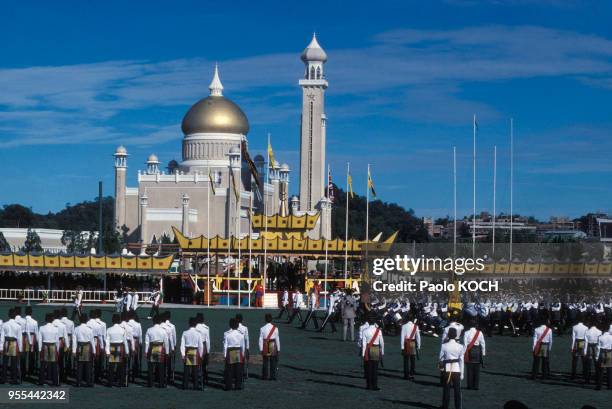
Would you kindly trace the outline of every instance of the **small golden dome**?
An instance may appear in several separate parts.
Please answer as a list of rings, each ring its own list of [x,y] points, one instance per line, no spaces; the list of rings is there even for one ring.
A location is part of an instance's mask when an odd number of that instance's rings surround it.
[[[182,124],[182,130],[183,134],[188,135],[198,133],[229,133],[246,135],[249,130],[249,123],[247,118],[243,111],[234,103],[223,96],[215,96],[211,95],[199,101],[191,107],[183,119]]]

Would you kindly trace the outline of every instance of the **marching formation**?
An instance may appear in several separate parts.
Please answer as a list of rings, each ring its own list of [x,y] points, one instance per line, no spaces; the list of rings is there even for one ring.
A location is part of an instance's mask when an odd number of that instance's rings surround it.
[[[19,306],[9,309],[7,322],[0,320],[0,354],[2,358],[0,381],[20,384],[27,378],[40,384],[58,386],[63,383],[91,387],[98,383],[111,387],[126,387],[142,375],[143,361],[146,365],[145,385],[151,387],[155,385],[162,388],[178,382],[175,377],[177,358],[183,362],[182,389],[203,389],[209,382],[208,370],[211,353],[211,335],[202,313],[188,319],[188,326],[179,339],[169,310],[152,316],[153,325],[144,332],[134,308],[121,309],[113,314],[109,326],[102,318],[102,309],[91,309],[88,314],[82,310],[81,302],[75,302],[74,321],[69,318],[66,308],[61,308],[45,315],[45,322],[40,324],[32,318],[32,307],[26,307],[24,318]],[[242,315],[238,314],[229,321],[229,328],[223,335],[224,385],[226,390],[242,389],[243,379],[248,378],[248,371],[250,344],[248,327],[244,325]],[[266,313],[265,324],[260,329],[258,347],[262,357],[263,368],[262,380],[276,380],[280,340],[279,331],[272,321],[272,316]]]

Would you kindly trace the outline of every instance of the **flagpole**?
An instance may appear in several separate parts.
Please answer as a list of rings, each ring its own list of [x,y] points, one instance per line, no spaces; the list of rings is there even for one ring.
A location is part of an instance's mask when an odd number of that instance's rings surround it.
[[[510,258],[509,262],[512,263],[513,249],[513,117],[510,120],[510,239],[509,252]]]
[[[453,188],[454,208],[454,212],[453,235],[453,257],[456,257],[457,233],[457,188],[456,184],[457,180],[456,165],[456,148],[454,145],[453,150]]]
[[[368,277],[367,272],[368,274],[368,260],[369,226],[369,202],[370,180],[371,176],[370,175],[370,164],[368,163],[366,194],[366,222],[365,243],[366,247],[365,252],[365,259],[366,263],[365,267],[366,273],[366,277]]]
[[[207,168],[208,172],[209,184],[207,192],[207,256],[208,260],[207,269],[207,307],[210,307],[210,284],[211,286],[210,277],[210,266],[211,262],[210,253],[210,194],[212,181],[210,177],[210,166],[208,163]]]
[[[239,176],[237,186],[238,191],[237,196],[236,225],[237,234],[238,252],[237,268],[238,298],[238,308],[241,308],[241,246],[241,191],[242,177],[241,173],[242,169],[242,147],[241,145],[239,160]]]
[[[249,230],[248,243],[249,247],[248,276],[248,283],[247,287],[248,293],[248,307],[251,308],[251,294],[252,272],[251,273],[252,265],[252,218],[253,196],[253,192],[251,188],[251,194],[249,202]],[[252,182],[251,185],[252,188]]]
[[[347,167],[346,190],[346,199],[345,222],[345,241],[344,245],[345,249],[345,272],[344,276],[345,284],[346,286],[346,282],[348,274],[348,229],[349,207],[349,190],[350,164],[351,163],[347,162]]]
[[[476,121],[476,116],[474,113],[473,120],[473,228],[472,237],[473,241],[472,246],[473,257],[475,260],[475,252],[476,230],[476,134],[477,130]]]
[[[494,160],[493,183],[493,208],[492,231],[492,255],[494,259],[495,253],[495,238],[496,216],[496,189],[497,167],[497,148],[495,144],[494,149]]]
[[[325,253],[324,281],[324,286],[325,298],[326,302],[325,305],[328,309],[329,300],[328,285],[327,279],[328,281],[328,247],[327,243],[328,237],[324,237]],[[330,187],[331,179],[330,181],[331,172],[329,162],[328,164],[328,169],[327,192],[327,198],[330,202],[329,201],[330,210],[331,212],[331,202]],[[330,222],[331,220],[331,214],[330,216]]]
[[[269,166],[274,164],[270,164],[270,156],[269,152],[270,148],[270,133],[268,133],[268,163],[265,167],[264,190],[264,195],[263,193],[264,201],[264,213],[263,220],[265,233],[263,238],[264,254],[263,272],[259,275],[263,278],[263,292],[265,296],[266,289],[267,259],[267,235],[268,231],[267,214],[267,200],[265,190],[265,186],[268,182],[269,174]]]

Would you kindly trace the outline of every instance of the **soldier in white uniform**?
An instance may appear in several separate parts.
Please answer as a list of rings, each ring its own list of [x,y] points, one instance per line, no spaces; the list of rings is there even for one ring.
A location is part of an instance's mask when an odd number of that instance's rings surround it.
[[[129,311],[136,311],[138,307],[139,300],[139,296],[135,289],[131,289],[131,302],[129,305]]]
[[[165,368],[166,360],[166,353],[170,348],[170,342],[169,337],[165,329],[160,325],[162,321],[161,315],[156,315],[153,319],[154,325],[148,329],[145,335],[145,346],[148,375],[148,387],[152,387],[155,378],[158,382],[159,387],[166,388],[166,372]]]
[[[67,337],[65,341],[66,343],[66,348],[70,350],[72,343],[72,339],[75,327],[74,322],[67,317],[67,309],[63,307],[60,311],[60,321],[65,325]],[[65,371],[67,376],[72,374],[73,367],[72,354],[66,352],[64,361]]]
[[[93,387],[93,361],[96,345],[93,330],[87,325],[88,317],[84,312],[79,315],[80,325],[74,329],[71,347],[74,361],[76,364],[76,386],[79,387],[84,379],[89,387]]]
[[[54,386],[59,386],[59,380],[58,363],[59,357],[58,352],[60,348],[60,336],[58,328],[53,324],[54,316],[52,313],[46,315],[45,320],[46,324],[39,328],[38,341],[38,351],[40,355],[39,385],[44,385],[45,381],[50,381]]]
[[[189,389],[189,383],[193,383],[193,389],[202,389],[201,368],[200,368],[204,352],[204,344],[201,333],[195,328],[197,324],[197,319],[192,317],[189,320],[188,324],[189,328],[182,334],[180,347],[180,351],[183,362],[183,389]]]
[[[87,322],[87,326],[91,327],[94,337],[95,349],[93,353],[94,365],[94,378],[97,383],[100,380],[102,375],[102,361],[104,345],[104,341],[105,331],[95,318],[97,314],[97,310],[95,309],[91,311],[89,319]]]
[[[131,311],[128,315],[129,319],[127,323],[131,326],[132,330],[132,343],[133,341],[134,358],[132,362],[131,381],[134,382],[136,377],[140,376],[141,369],[142,355],[142,350],[143,336],[142,327],[138,319],[138,317],[135,311]]]
[[[309,309],[306,318],[303,322],[301,326],[302,329],[305,329],[310,321],[313,320],[315,330],[319,329],[319,324],[318,319],[316,315],[316,311],[318,302],[317,294],[314,288],[312,288],[309,293],[308,301],[308,305]]]
[[[597,364],[597,354],[599,339],[603,333],[601,330],[594,325],[590,325],[592,326],[586,331],[585,336],[585,348],[586,352],[585,369],[585,383],[589,385],[591,378],[591,364],[596,371],[596,375],[598,373]]]
[[[77,316],[81,317],[80,316],[82,312],[82,304],[83,292],[81,287],[77,287],[77,290],[74,296],[73,303],[72,319],[74,320],[76,315]]]
[[[456,340],[458,336],[456,328],[452,327],[447,330],[446,342],[442,344],[439,356],[439,364],[442,371],[443,385],[443,396],[442,409],[448,409],[450,401],[450,388],[452,387],[454,391],[454,403],[455,409],[462,409],[461,382],[464,376],[464,347]]]
[[[382,363],[384,355],[384,341],[382,331],[376,324],[376,317],[373,313],[368,316],[368,327],[364,329],[361,350],[361,354],[364,362],[366,385],[366,389],[373,390],[381,390],[378,386],[378,370],[379,362]]]
[[[238,323],[235,318],[231,318],[229,322],[230,329],[224,333],[223,344],[224,357],[225,363],[224,376],[225,390],[229,392],[233,387],[237,390],[242,389],[242,381],[243,371],[242,366],[244,361],[245,347],[245,340],[243,334],[238,329]]]
[[[242,314],[236,314],[235,318],[238,324],[238,329],[242,334],[244,338],[245,345],[244,360],[242,368],[243,368],[243,378],[247,379],[249,375],[250,348],[250,340],[248,328],[243,323],[243,318]]]
[[[157,289],[151,294],[150,299],[152,301],[152,305],[150,311],[148,315],[148,319],[152,319],[159,314],[159,307],[161,303],[162,299],[162,297],[161,290]]]
[[[25,376],[26,368],[26,356],[25,352],[26,344],[25,336],[26,332],[26,319],[21,316],[21,306],[14,306],[15,314],[15,322],[21,327],[22,339],[22,348],[20,351],[20,371],[21,381],[23,381]]]
[[[9,320],[3,323],[0,333],[0,351],[3,361],[1,381],[5,384],[7,377],[7,373],[10,369],[11,375],[11,383],[16,384],[20,384],[22,380],[21,377],[21,366],[20,355],[23,348],[23,330],[20,324],[16,321],[17,311],[10,308],[8,314]]]
[[[343,330],[343,340],[346,341],[347,339],[347,329],[350,330],[350,337],[351,341],[355,341],[354,332],[354,322],[356,315],[356,311],[357,307],[353,296],[351,291],[348,289],[345,298],[342,302],[342,308]]]
[[[266,314],[265,317],[266,324],[260,329],[259,342],[259,349],[262,355],[262,380],[276,380],[276,376],[280,349],[280,343],[279,330],[272,322],[272,314]]]
[[[465,346],[464,363],[467,367],[467,389],[479,390],[480,369],[484,364],[484,358],[486,355],[486,346],[484,334],[477,328],[473,322],[468,324],[469,328],[464,334],[463,339],[463,345]]]
[[[299,289],[296,289],[292,297],[292,312],[288,319],[287,324],[291,324],[297,315],[301,323],[303,322],[303,318],[301,314],[301,309],[303,301],[302,299],[302,295]]]
[[[598,349],[596,358],[598,366],[597,377],[597,382],[596,389],[601,390],[605,373],[607,388],[612,390],[612,334],[608,333],[604,333],[599,339],[598,344]]]
[[[210,330],[208,326],[204,322],[204,317],[202,313],[198,313],[196,316],[196,320],[197,324],[195,328],[200,333],[202,337],[203,347],[203,354],[201,367],[202,371],[202,381],[203,385],[208,384],[208,367],[211,348],[210,334]]]
[[[113,314],[112,319],[112,326],[107,329],[105,340],[105,351],[108,364],[107,368],[108,374],[108,386],[127,386],[126,379],[126,370],[127,356],[129,352],[129,346],[125,328],[121,326],[121,319],[119,314]]]
[[[175,378],[175,368],[176,346],[177,342],[176,329],[175,325],[171,321],[171,312],[166,310],[163,314],[163,321],[161,325],[163,329],[167,332],[169,341],[169,349],[167,352],[166,368],[167,372],[167,380],[169,384],[174,384]]]
[[[277,319],[281,319],[283,314],[286,313],[289,317],[289,308],[288,310],[289,304],[289,293],[287,289],[288,288],[284,288],[282,293],[281,300],[281,306]]]
[[[26,322],[24,335],[26,343],[24,347],[26,356],[26,365],[21,369],[27,375],[33,375],[38,362],[38,347],[37,336],[39,328],[38,327],[38,322],[32,318],[32,307],[28,305],[25,309],[25,322]]]
[[[54,315],[55,319],[54,319],[53,323],[58,329],[60,340],[60,348],[58,352],[59,355],[58,366],[59,375],[62,382],[65,382],[67,378],[68,366],[67,354],[69,346],[69,339],[67,329],[65,324],[61,320],[61,314],[60,310],[55,310]]]
[[[404,379],[410,380],[414,379],[415,372],[416,358],[421,347],[421,340],[420,331],[417,324],[409,319],[407,319],[406,323],[402,325],[400,341],[400,345],[403,357]]]
[[[581,361],[584,379],[586,379],[586,341],[585,339],[588,328],[581,320],[572,328],[572,340],[571,351],[572,355],[571,368],[571,380],[575,379],[577,370],[577,365],[579,358]]]
[[[550,353],[552,346],[552,339],[553,341],[552,331],[549,327],[542,323],[541,325],[534,329],[532,352],[533,352],[533,356],[532,379],[536,379],[540,366],[542,369],[542,377],[547,378],[550,374]]]

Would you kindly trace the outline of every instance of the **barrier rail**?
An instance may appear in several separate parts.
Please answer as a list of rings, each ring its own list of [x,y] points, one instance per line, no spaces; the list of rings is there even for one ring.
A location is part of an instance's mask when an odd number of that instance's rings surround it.
[[[76,296],[77,290],[58,290],[36,289],[0,289],[0,300],[18,300],[31,301],[54,302],[72,302]],[[116,302],[117,291],[83,291],[82,292],[82,303],[107,303],[112,304]],[[139,298],[139,304],[146,303],[150,303],[150,299],[152,292],[136,292]]]

